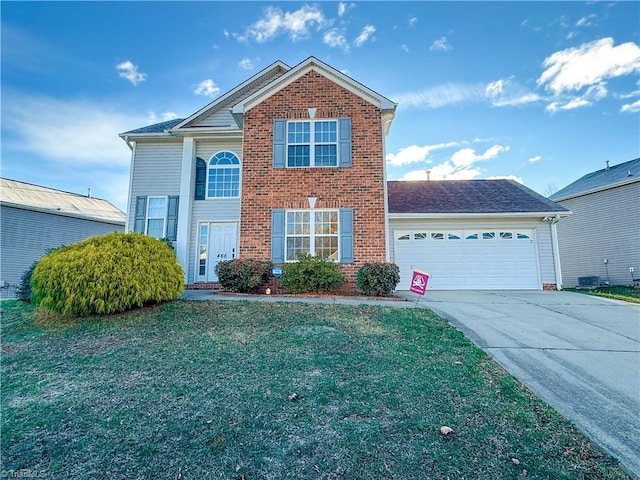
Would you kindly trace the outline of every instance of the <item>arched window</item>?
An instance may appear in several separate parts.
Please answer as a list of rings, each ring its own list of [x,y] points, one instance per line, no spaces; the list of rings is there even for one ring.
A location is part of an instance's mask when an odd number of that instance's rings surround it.
[[[239,197],[240,171],[240,162],[237,156],[231,152],[223,151],[214,155],[209,162],[207,180],[207,198],[220,198]]]

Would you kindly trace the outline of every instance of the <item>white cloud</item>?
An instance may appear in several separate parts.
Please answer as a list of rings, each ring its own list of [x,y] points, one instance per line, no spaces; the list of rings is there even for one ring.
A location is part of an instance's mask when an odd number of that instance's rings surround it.
[[[557,95],[567,92],[576,91],[596,84],[605,85],[605,80],[640,72],[640,48],[636,43],[628,42],[614,47],[614,40],[609,37],[583,44],[578,47],[566,49],[555,53],[545,59],[543,64],[546,69],[536,82],[541,86]]]
[[[477,177],[481,174],[481,170],[475,166],[475,163],[486,160],[492,159],[509,150],[509,146],[493,145],[480,155],[474,149],[468,148],[464,148],[457,151],[447,160],[441,163],[434,165],[430,165],[424,169],[410,171],[403,175],[402,180],[425,180],[428,178],[432,180],[457,180],[472,179]],[[451,143],[422,147],[412,146],[400,150],[397,156],[391,158],[387,154],[387,161],[392,164],[399,165],[413,163],[424,159],[428,153],[428,148],[441,148],[456,145],[455,143]],[[405,161],[410,158],[412,161]],[[399,155],[403,152],[403,156]],[[419,158],[421,154],[423,158]]]
[[[446,37],[441,37],[441,38],[437,40],[430,46],[430,50],[433,51],[450,51],[452,48],[448,41]]]
[[[462,168],[466,168],[479,161],[494,158],[501,153],[509,150],[509,146],[494,145],[487,149],[484,154],[476,154],[475,150],[470,148],[465,148],[460,150],[452,155],[451,161],[455,167]]]
[[[267,7],[264,11],[264,16],[260,19],[248,27],[243,35],[235,33],[232,35],[239,41],[244,42],[250,40],[254,40],[259,43],[263,43],[281,34],[288,35],[293,42],[298,41],[309,37],[311,27],[319,28],[327,23],[323,13],[317,6],[304,5],[300,9],[293,11],[284,11],[275,7]]]
[[[205,79],[196,85],[194,89],[194,93],[198,95],[206,96],[210,97],[214,97],[220,92],[220,88],[210,79]]]
[[[421,146],[413,145],[401,149],[395,154],[391,153],[387,154],[386,159],[389,165],[400,166],[425,161],[430,152],[440,149],[456,146],[459,144],[455,142],[449,142],[438,144]]]
[[[402,44],[400,47],[404,52],[409,53],[409,49],[407,45],[406,44]]]
[[[345,3],[341,2],[338,5],[338,16],[343,16],[346,12],[347,6]]]
[[[3,122],[8,134],[3,140],[6,146],[12,150],[40,156],[50,162],[68,166],[104,165],[116,168],[129,167],[130,151],[118,134],[122,132],[134,129],[146,124],[147,118],[140,116],[129,116],[119,113],[114,113],[111,108],[82,101],[65,101],[44,97],[33,97],[15,93],[3,99]]]
[[[255,68],[255,63],[260,60],[258,59],[260,58],[254,58],[253,60],[246,57],[240,61],[238,65],[243,69],[247,70],[251,70]]]
[[[344,34],[339,29],[335,28],[325,32],[323,38],[323,42],[327,45],[331,47],[337,47],[342,49],[346,52],[350,51],[349,50],[349,45],[347,40]]]
[[[485,94],[491,101],[493,105],[497,107],[508,106],[516,106],[539,101],[541,98],[533,92],[529,92],[519,85],[513,82],[512,79],[500,79],[496,81],[488,83],[485,89]]]
[[[149,112],[147,123],[150,124],[160,123],[163,122],[178,118],[178,115],[174,112],[164,112],[159,114],[159,115],[152,111],[153,112]]]
[[[517,182],[521,184],[525,184],[522,178],[514,175],[496,175],[498,176],[494,176],[486,177],[487,180],[500,180],[498,179],[512,180]]]
[[[640,112],[640,100],[638,100],[630,104],[626,104],[621,107],[620,111],[623,112],[635,113]]]
[[[403,93],[392,96],[398,103],[399,108],[437,108],[453,104],[471,101],[480,101],[485,100],[485,86],[481,84],[445,84],[420,91]]]
[[[576,22],[575,26],[578,27],[586,27],[595,26],[596,24],[597,17],[595,14],[591,14],[581,18]]]
[[[119,72],[119,76],[126,79],[131,82],[134,86],[146,80],[148,74],[138,72],[138,67],[130,61],[126,61],[116,65],[116,68]]]
[[[542,156],[537,155],[539,156],[530,157],[527,161],[532,164],[537,162],[541,160],[542,158]]]
[[[412,27],[417,23],[418,19],[417,17],[413,16],[414,17],[410,17],[408,22],[410,27]]]
[[[356,47],[360,47],[370,39],[375,41],[375,37],[372,37],[376,30],[376,28],[372,25],[366,25],[361,32],[357,38],[353,42]]]

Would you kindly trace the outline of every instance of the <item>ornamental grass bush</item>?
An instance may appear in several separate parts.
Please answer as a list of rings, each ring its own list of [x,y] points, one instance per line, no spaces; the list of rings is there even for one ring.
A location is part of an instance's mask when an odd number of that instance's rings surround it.
[[[386,296],[391,294],[397,286],[400,280],[399,267],[393,263],[379,262],[381,263],[366,263],[359,269],[356,275],[356,280],[358,287],[362,290],[365,295],[374,296]]]
[[[263,261],[252,259],[234,259],[221,261],[216,265],[215,270],[216,274],[221,285],[227,290],[239,293],[255,293],[266,283],[270,275],[273,264],[269,261]]]
[[[114,233],[93,237],[81,242],[60,248],[44,256],[36,265],[31,278],[31,301],[44,308],[64,315],[81,316],[95,314],[109,314],[121,312],[146,305],[175,299],[182,293],[184,286],[184,275],[175,254],[165,242],[137,233]]]
[[[300,254],[297,262],[284,264],[283,269],[283,274],[279,281],[280,285],[288,291],[292,293],[306,293],[315,292],[320,293],[336,291],[346,283],[345,276],[339,265],[331,260],[318,258],[308,254]]]

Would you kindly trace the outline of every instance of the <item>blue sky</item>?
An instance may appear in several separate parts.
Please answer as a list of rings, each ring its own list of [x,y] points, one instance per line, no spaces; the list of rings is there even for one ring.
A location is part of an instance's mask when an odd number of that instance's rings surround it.
[[[192,113],[278,59],[292,66],[313,55],[399,104],[387,143],[388,178],[393,180],[426,178],[427,168],[432,179],[514,178],[544,195],[561,188],[588,172],[640,157],[640,2],[179,2],[1,2],[2,120],[1,174],[5,177],[83,194],[91,187],[93,193],[125,209],[131,151],[117,135],[124,131]]]

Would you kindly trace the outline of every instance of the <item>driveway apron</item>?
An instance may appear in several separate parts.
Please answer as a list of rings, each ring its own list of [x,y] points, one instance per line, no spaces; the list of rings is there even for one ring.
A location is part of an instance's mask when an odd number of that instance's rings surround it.
[[[640,478],[640,306],[571,292],[515,291],[427,292],[418,305],[427,306],[445,318],[496,359],[501,365],[598,443],[603,449],[621,461],[629,472]],[[415,300],[416,296],[408,292],[401,292],[407,299]]]

